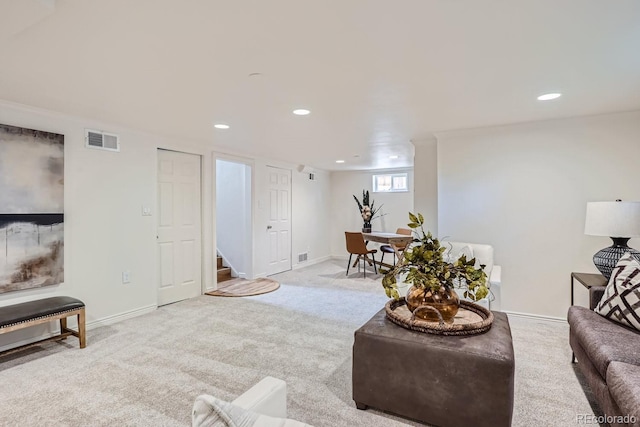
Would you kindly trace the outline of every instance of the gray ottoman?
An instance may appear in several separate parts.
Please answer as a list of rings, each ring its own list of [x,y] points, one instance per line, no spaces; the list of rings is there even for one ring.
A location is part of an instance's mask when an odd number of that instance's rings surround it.
[[[504,313],[494,311],[494,321],[490,330],[484,334],[469,336],[440,336],[411,331],[394,324],[387,319],[384,308],[356,332],[353,350],[353,399],[359,409],[374,408],[442,427],[462,426],[487,427],[510,426],[513,411],[514,393],[514,356],[511,333],[507,317]]]

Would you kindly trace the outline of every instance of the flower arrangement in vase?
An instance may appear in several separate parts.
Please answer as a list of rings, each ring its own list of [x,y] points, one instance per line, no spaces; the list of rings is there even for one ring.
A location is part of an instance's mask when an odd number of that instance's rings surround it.
[[[402,261],[393,268],[385,272],[382,283],[388,298],[400,299],[397,286],[397,275],[405,273],[404,283],[412,284],[407,293],[406,300],[407,306],[418,318],[429,321],[439,321],[437,310],[445,322],[451,322],[459,307],[459,300],[454,288],[464,288],[464,297],[476,301],[488,296],[487,276],[483,269],[484,265],[475,266],[476,262],[475,258],[468,260],[465,255],[452,262],[445,261],[443,255],[447,248],[441,245],[439,240],[430,233],[423,230],[424,219],[420,212],[416,215],[409,213],[410,222],[408,225],[418,237],[405,249]]]
[[[363,190],[362,197],[362,204],[354,194],[353,197],[356,202],[363,220],[363,225],[362,232],[367,233],[371,232],[371,222],[376,216],[383,205],[375,209],[375,201],[371,201],[371,204],[369,204],[370,195],[368,190]],[[378,217],[382,215],[377,215]]]

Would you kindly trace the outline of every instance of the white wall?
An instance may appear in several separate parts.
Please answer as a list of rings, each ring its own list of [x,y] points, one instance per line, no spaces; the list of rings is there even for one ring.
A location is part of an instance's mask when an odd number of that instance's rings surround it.
[[[252,276],[252,250],[252,227],[251,200],[252,196],[251,185],[251,165],[221,159],[217,159],[215,172],[216,192],[216,248],[238,277],[244,278]]]
[[[263,277],[267,275],[268,259],[267,225],[268,221],[268,166],[292,170],[292,268],[301,267],[325,260],[330,256],[329,244],[326,238],[326,232],[330,226],[330,220],[328,212],[330,189],[328,171],[315,170],[316,181],[308,181],[308,175],[297,171],[297,165],[259,158],[254,162],[254,276]],[[298,265],[298,253],[308,252],[308,261]]]
[[[431,231],[433,235],[438,236],[438,179],[437,156],[437,140],[433,138],[419,141],[412,141],[415,147],[414,162],[414,207],[415,211],[423,214],[425,221],[425,229]]]
[[[413,211],[414,203],[413,199],[414,175],[413,170],[401,169],[390,169],[382,171],[355,171],[331,172],[331,199],[330,210],[326,213],[330,214],[331,220],[330,236],[332,256],[343,257],[347,255],[345,244],[345,231],[358,231],[362,229],[363,221],[353,196],[354,194],[362,203],[362,191],[367,189],[370,193],[370,202],[375,201],[375,206],[382,206],[381,211],[385,215],[372,221],[372,227],[373,231],[395,232],[397,228],[405,228],[409,221],[408,212]],[[381,172],[386,173],[407,172],[409,191],[393,193],[372,193],[372,178],[374,174]]]
[[[597,272],[591,261],[594,252],[611,244],[608,238],[583,235],[586,202],[620,199],[632,201],[640,200],[640,167],[640,112],[627,113],[549,121],[438,134],[438,200],[439,236],[450,236],[450,240],[493,244],[495,251],[495,263],[502,266],[502,310],[565,318],[570,301],[570,275],[572,271]],[[640,248],[639,239],[632,239],[630,245]]]
[[[330,255],[330,243],[326,233],[330,228],[330,216],[328,211],[331,203],[330,190],[330,172],[314,170],[315,180],[308,180],[308,173],[302,173],[293,168],[292,175],[292,235],[293,239],[292,248],[292,262],[293,268],[301,267],[328,259]],[[308,261],[298,263],[298,254],[308,252]]]
[[[63,284],[28,290],[0,294],[0,306],[56,295],[67,295],[81,299],[87,306],[87,321],[89,326],[155,309],[156,303],[156,284],[157,270],[156,239],[157,147],[176,149],[197,154],[208,153],[202,147],[162,138],[91,120],[68,116],[0,101],[0,123],[59,133],[65,135],[65,195],[64,199],[65,227],[65,280]],[[84,148],[84,128],[102,129],[120,134],[122,150],[118,153]],[[212,259],[212,233],[213,216],[211,198],[204,196],[203,201],[204,260]],[[40,328],[31,328],[0,336],[0,348],[48,332],[47,325]],[[203,195],[212,194],[211,155],[203,156]],[[206,286],[210,288],[212,277],[212,264],[206,262],[203,278]],[[121,275],[124,270],[130,271],[131,284],[122,284]],[[141,216],[143,205],[152,208],[152,216]]]

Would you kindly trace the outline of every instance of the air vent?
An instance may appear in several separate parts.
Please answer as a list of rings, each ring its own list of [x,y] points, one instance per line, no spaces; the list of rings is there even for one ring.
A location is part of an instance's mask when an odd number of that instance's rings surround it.
[[[85,135],[86,147],[90,148],[101,149],[111,151],[120,151],[119,142],[119,136],[115,134],[100,131],[85,129]]]
[[[307,261],[308,257],[308,253],[300,253],[298,256],[298,262],[302,262]]]

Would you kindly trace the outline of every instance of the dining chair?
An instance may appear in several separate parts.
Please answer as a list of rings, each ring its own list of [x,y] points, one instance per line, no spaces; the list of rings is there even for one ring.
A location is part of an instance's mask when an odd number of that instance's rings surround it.
[[[396,253],[393,248],[389,245],[381,245],[380,248],[382,254],[381,257],[380,263],[382,264],[384,257],[385,253],[392,253],[394,258],[393,257],[394,261],[393,263],[395,266],[396,262]],[[403,228],[399,228],[396,230],[396,234],[406,235],[410,235],[412,234],[412,230]],[[406,245],[404,246],[397,246],[399,250],[403,251],[406,247]]]
[[[367,249],[362,233],[358,232],[345,232],[346,244],[346,250],[350,253],[346,275],[348,276],[349,269],[351,265],[351,260],[353,255],[356,254],[357,256],[356,260],[353,265],[354,267],[357,263],[359,268],[359,262],[362,257],[364,263],[364,277],[366,277],[366,264],[369,263],[369,264],[373,263],[375,273],[377,274],[377,270],[375,262],[375,257],[374,255],[377,251],[377,249]],[[367,257],[370,253],[373,260],[373,262]]]

